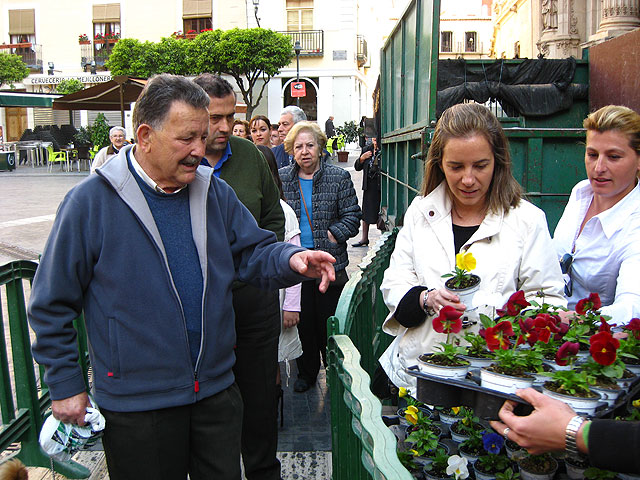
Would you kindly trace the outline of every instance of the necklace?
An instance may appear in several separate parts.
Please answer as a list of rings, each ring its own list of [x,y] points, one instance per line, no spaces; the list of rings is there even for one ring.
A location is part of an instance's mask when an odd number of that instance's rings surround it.
[[[478,213],[471,214],[464,218],[458,211],[454,202],[452,202],[452,213],[453,211],[452,219],[452,223],[461,226],[471,226],[480,225],[484,219],[486,214],[486,210],[484,209]]]

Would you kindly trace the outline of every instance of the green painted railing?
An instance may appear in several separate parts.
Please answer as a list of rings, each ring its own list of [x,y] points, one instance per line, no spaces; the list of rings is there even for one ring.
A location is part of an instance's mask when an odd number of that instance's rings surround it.
[[[51,467],[50,459],[39,446],[38,437],[47,411],[51,403],[48,389],[43,379],[45,369],[36,367],[31,352],[30,330],[27,321],[25,297],[25,280],[30,286],[37,267],[36,263],[28,261],[15,261],[0,267],[0,288],[5,290],[7,303],[8,323],[4,319],[0,308],[0,329],[2,333],[0,344],[0,408],[2,423],[0,430],[0,451],[5,451],[12,443],[20,443],[20,450],[17,457],[28,466],[41,467]],[[54,461],[54,467],[57,472],[73,479],[89,477],[90,471],[85,467],[73,461],[65,462]],[[81,317],[74,322],[78,337],[80,364],[87,379],[87,345],[84,321]]]
[[[379,287],[395,244],[397,229],[384,235],[359,265],[360,271],[354,274],[346,285],[340,298],[335,316],[328,318],[328,378],[331,397],[332,459],[334,480],[375,479],[411,480],[412,476],[399,462],[396,452],[397,439],[382,421],[382,404],[370,391],[370,379],[377,366],[377,360],[391,341],[391,337],[382,332],[381,326],[388,313],[380,292]]]

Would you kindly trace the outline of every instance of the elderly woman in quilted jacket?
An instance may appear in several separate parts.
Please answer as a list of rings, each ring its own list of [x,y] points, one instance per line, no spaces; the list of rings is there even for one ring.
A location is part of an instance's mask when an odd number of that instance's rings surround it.
[[[335,313],[340,294],[348,278],[345,270],[348,263],[347,240],[358,234],[361,212],[350,174],[340,167],[327,164],[321,158],[328,139],[317,124],[310,122],[298,122],[290,131],[285,140],[285,150],[294,157],[295,163],[279,170],[283,185],[283,191],[288,203],[296,213],[300,224],[302,247],[324,250],[335,257],[336,280],[323,295],[318,292],[314,280],[302,283],[300,323],[298,327],[303,351],[302,356],[297,359],[298,377],[294,385],[294,392],[304,392],[315,384],[320,366],[320,355],[326,366],[326,319]]]

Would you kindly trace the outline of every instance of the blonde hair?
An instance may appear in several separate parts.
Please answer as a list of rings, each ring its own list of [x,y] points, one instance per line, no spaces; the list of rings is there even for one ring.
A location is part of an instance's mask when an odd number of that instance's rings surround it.
[[[522,188],[513,176],[508,142],[503,129],[496,117],[490,110],[480,104],[472,103],[464,103],[452,106],[443,113],[436,126],[425,164],[421,195],[426,196],[438,187],[445,179],[442,164],[444,149],[450,139],[470,137],[474,135],[481,135],[487,140],[494,156],[494,166],[493,177],[486,196],[486,207],[489,212],[497,213],[501,211],[505,213],[512,207],[517,206],[522,196]]]
[[[640,156],[640,115],[633,110],[624,106],[608,105],[588,115],[583,122],[583,127],[588,130],[595,130],[601,133],[610,130],[616,130],[628,136],[630,143],[630,147]]]
[[[325,149],[327,142],[327,137],[316,123],[307,121],[303,121],[295,124],[288,133],[284,141],[284,147],[286,152],[293,155],[293,145],[297,136],[302,132],[309,132],[313,135],[315,140],[319,147],[320,153]]]

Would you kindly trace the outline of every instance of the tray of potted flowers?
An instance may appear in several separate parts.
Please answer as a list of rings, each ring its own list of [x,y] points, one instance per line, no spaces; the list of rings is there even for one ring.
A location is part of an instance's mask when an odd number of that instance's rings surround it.
[[[438,353],[420,356],[420,366],[408,369],[408,373],[417,378],[417,398],[427,404],[447,407],[464,405],[475,409],[478,416],[485,419],[497,418],[498,410],[506,398],[522,404],[523,414],[530,409],[515,393],[517,389],[532,386],[571,405],[578,413],[601,417],[609,416],[626,400],[629,387],[638,382],[638,376],[629,370],[625,360],[634,361],[640,359],[640,320],[634,319],[624,328],[628,334],[626,339],[615,338],[605,316],[599,313],[601,304],[597,294],[593,294],[576,305],[576,313],[568,325],[560,320],[559,308],[546,304],[526,301],[522,291],[513,294],[505,306],[496,311],[497,317],[493,319],[485,315],[479,315],[483,328],[476,334],[466,334],[465,338],[470,345],[469,350],[482,351],[484,341],[493,363],[478,370],[472,368],[465,377],[449,378],[424,369],[424,362],[437,355],[460,353],[459,340],[443,342]],[[434,322],[434,329],[441,328],[444,333],[458,333],[458,321],[454,313],[443,309]],[[483,341],[472,339],[473,335],[481,337]]]

